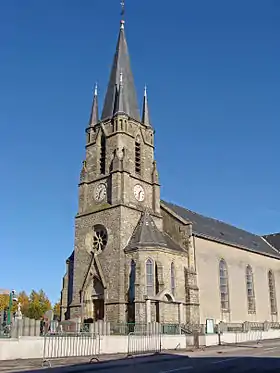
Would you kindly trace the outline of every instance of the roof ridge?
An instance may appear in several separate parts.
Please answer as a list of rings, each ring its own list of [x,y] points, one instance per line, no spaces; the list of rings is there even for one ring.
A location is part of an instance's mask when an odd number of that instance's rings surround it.
[[[276,232],[274,233],[262,235],[262,237],[269,237],[273,236],[280,235],[280,232]]]
[[[265,239],[265,237],[261,236],[261,240],[262,238],[273,250],[279,254],[280,253],[278,249],[273,246],[270,242]]]

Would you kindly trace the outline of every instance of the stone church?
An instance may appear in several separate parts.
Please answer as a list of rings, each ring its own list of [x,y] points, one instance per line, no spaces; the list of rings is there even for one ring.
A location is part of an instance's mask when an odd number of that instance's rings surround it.
[[[154,130],[150,120],[146,88],[144,92],[142,113],[140,117],[125,33],[124,21],[122,21],[102,113],[99,117],[97,89],[95,90],[90,118],[86,133],[86,154],[80,175],[79,190],[79,208],[75,220],[75,239],[74,250],[67,260],[61,295],[61,319],[103,320],[120,323],[130,322],[143,323],[149,322],[174,323],[204,323],[209,317],[217,322],[277,321],[280,307],[280,245],[275,243],[275,234],[261,237],[214,219],[206,217],[182,207],[161,200],[158,170],[154,155]]]

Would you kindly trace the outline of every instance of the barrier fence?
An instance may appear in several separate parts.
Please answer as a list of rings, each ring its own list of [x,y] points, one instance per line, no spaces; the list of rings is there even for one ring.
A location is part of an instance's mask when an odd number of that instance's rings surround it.
[[[43,361],[42,366],[47,365],[50,367],[53,360],[58,359],[74,357],[89,357],[89,362],[98,361],[98,357],[100,353],[100,336],[97,334],[88,333],[74,334],[68,334],[62,334],[54,335],[48,334],[44,336],[44,342]]]
[[[249,343],[253,342],[258,344],[262,341],[263,337],[263,331],[259,330],[251,330],[246,333],[238,333],[238,331],[235,335],[235,343],[240,343],[249,342]]]
[[[132,332],[128,334],[128,357],[145,354],[153,354],[160,353],[161,351],[162,346],[161,341],[161,333],[150,333]]]
[[[4,322],[2,325],[0,322],[0,338],[10,338],[11,334],[11,329],[9,325],[5,325]]]

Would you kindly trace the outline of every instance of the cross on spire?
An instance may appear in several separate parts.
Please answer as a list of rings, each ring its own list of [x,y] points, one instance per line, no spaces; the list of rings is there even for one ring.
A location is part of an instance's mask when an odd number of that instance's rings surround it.
[[[123,18],[124,18],[125,12],[125,1],[123,0],[121,0],[121,16],[122,18],[120,24],[121,22],[121,29],[124,29],[124,26],[125,22]]]
[[[122,0],[121,1],[120,5],[121,3],[121,16],[124,16],[125,12],[125,2],[126,1]]]

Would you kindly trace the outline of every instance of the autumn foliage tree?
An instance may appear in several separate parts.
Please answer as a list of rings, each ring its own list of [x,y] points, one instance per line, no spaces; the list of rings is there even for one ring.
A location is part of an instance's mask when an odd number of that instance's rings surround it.
[[[9,303],[9,295],[5,294],[0,294],[0,311],[2,311],[6,308],[8,307]]]
[[[58,320],[60,319],[60,302],[58,302],[54,304],[53,309],[55,319]]]
[[[32,290],[29,297],[29,304],[26,316],[33,319],[39,320],[46,312],[52,308],[49,300],[43,290],[41,290],[38,292]]]
[[[16,312],[20,302],[21,307],[21,311],[23,316],[38,320],[42,318],[46,311],[52,309],[51,303],[43,290],[39,290],[37,293],[35,290],[32,290],[29,296],[24,291],[20,292],[17,296],[18,301],[13,303],[12,312]],[[9,304],[9,294],[0,294],[0,311],[5,310],[3,309],[8,308]]]
[[[22,314],[26,316],[28,312],[29,304],[30,304],[29,297],[26,293],[27,292],[23,291],[18,294],[18,304],[19,302],[21,306],[21,310]]]

